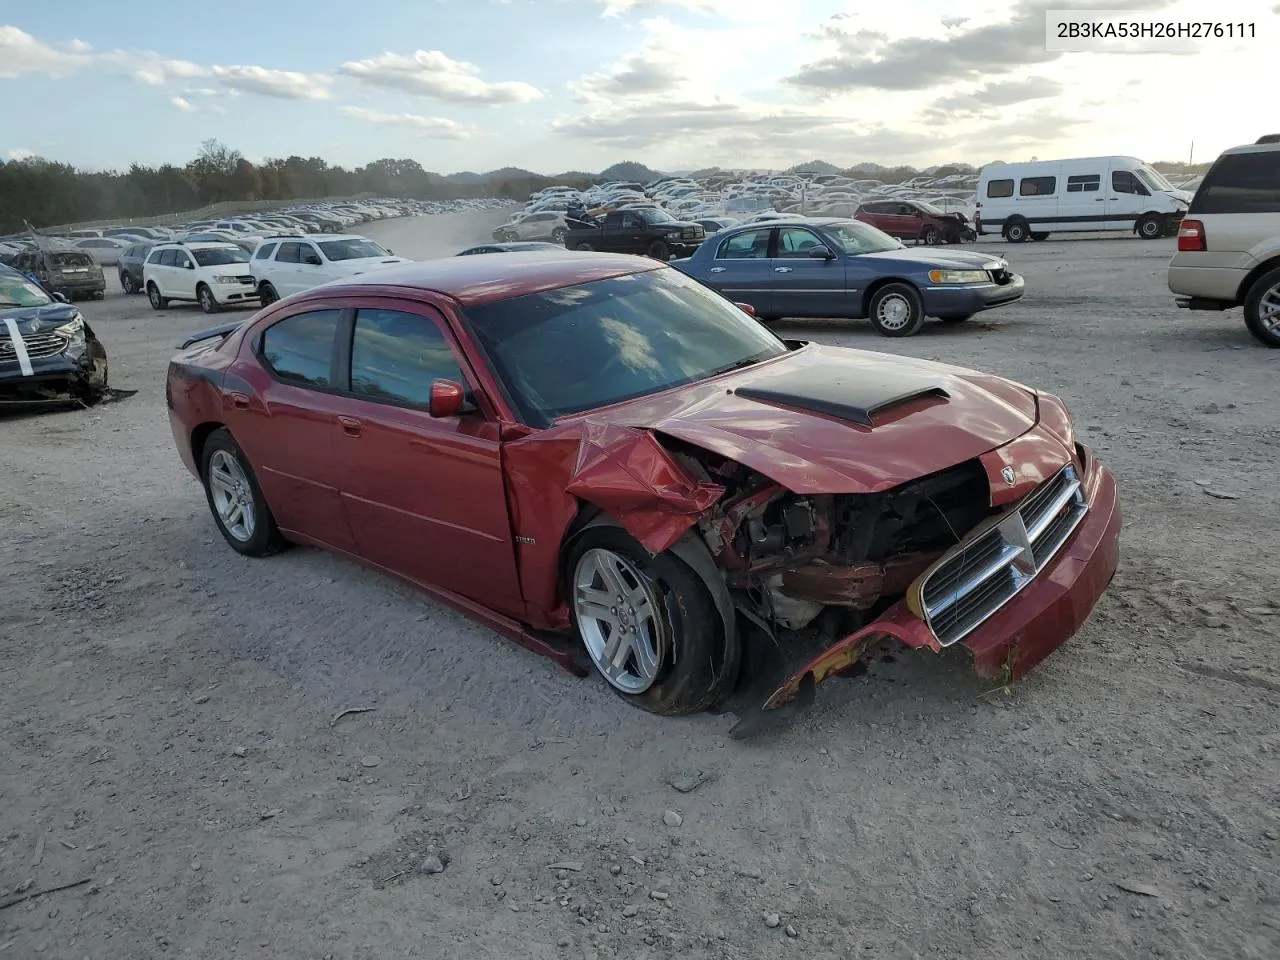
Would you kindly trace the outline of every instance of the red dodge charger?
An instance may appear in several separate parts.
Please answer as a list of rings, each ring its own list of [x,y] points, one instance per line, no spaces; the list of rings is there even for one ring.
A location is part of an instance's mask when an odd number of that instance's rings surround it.
[[[341,552],[411,583],[581,675],[593,670],[631,703],[667,715],[712,708],[748,682],[768,708],[811,697],[815,683],[850,670],[874,647],[893,642],[936,652],[958,643],[969,650],[980,675],[1018,677],[1079,629],[1116,572],[1121,518],[1113,475],[1077,439],[1060,399],[1011,381],[948,365],[778,338],[746,311],[664,264],[630,256],[557,252],[440,260],[387,268],[285,298],[238,325],[198,334],[170,363],[166,396],[178,451],[205,489],[214,520],[232,549],[258,557],[295,542]]]

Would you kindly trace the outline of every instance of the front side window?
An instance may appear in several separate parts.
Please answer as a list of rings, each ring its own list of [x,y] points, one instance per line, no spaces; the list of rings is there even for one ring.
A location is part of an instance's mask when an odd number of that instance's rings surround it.
[[[1112,190],[1117,193],[1134,194],[1138,194],[1142,192],[1138,179],[1130,171],[1113,171],[1111,179]]]
[[[322,310],[295,315],[273,324],[263,332],[261,344],[261,357],[279,379],[305,386],[324,388],[330,386],[330,373],[334,342],[340,319],[340,310]]]
[[[741,232],[725,239],[720,245],[715,259],[766,259],[768,255],[769,236],[772,228],[766,228]]]
[[[589,410],[696,381],[786,353],[786,345],[764,327],[705,286],[669,267],[479,305],[468,310],[467,324],[526,422],[544,426],[558,416]]]
[[[191,262],[191,260],[185,252],[181,251],[174,251],[174,266],[185,269]]]
[[[778,258],[807,258],[813,250],[826,247],[821,239],[811,231],[806,229],[790,227],[779,228],[778,243]]]
[[[361,309],[356,314],[351,353],[351,391],[359,396],[426,409],[429,404],[432,381],[446,379],[462,384],[466,381],[443,333],[431,319],[419,315],[384,309]]]
[[[244,263],[249,262],[249,257],[247,253],[238,247],[234,248],[229,247],[225,248],[211,248],[194,250],[193,254],[199,266],[205,267]]]

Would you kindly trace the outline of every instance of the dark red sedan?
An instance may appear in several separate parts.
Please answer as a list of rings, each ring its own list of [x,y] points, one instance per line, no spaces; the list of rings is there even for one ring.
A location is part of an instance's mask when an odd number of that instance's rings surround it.
[[[292,541],[340,552],[403,578],[580,674],[593,669],[633,704],[671,715],[712,707],[749,679],[772,708],[855,664],[871,647],[892,639],[912,648],[968,647],[981,674],[1019,676],[1078,630],[1117,569],[1120,516],[1113,476],[1076,438],[1059,399],[1003,379],[935,363],[780,339],[737,306],[668,266],[637,257],[558,252],[447,259],[388,268],[282,299],[243,323],[196,338],[171,361],[166,394],[181,458],[204,485],[217,526],[234,550],[261,557]]]

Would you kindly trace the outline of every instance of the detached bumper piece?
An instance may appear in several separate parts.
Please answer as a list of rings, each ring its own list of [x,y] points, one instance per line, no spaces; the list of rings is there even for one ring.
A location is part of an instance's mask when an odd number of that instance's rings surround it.
[[[1019,678],[1078,631],[1115,575],[1119,559],[1119,536],[1122,520],[1113,474],[1086,453],[1083,466],[1069,465],[1010,510],[985,525],[936,562],[916,580],[905,597],[875,621],[822,651],[772,692],[762,706],[766,711],[810,697],[813,686],[852,668],[869,647],[886,639],[938,652],[957,643],[971,651],[976,672],[983,677]]]

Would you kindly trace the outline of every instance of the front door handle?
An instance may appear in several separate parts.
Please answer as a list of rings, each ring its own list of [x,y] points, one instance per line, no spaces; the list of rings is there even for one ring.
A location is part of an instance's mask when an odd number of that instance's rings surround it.
[[[710,273],[717,273],[724,272],[726,268],[722,267],[714,267],[709,270]]]
[[[783,266],[774,268],[774,272],[783,273],[787,273],[792,272],[793,268]]]
[[[233,408],[238,409],[248,409],[250,402],[249,396],[240,393],[232,393],[230,398]]]
[[[345,416],[339,416],[337,419],[345,434],[352,437],[359,437],[362,433],[362,423],[357,419]]]

